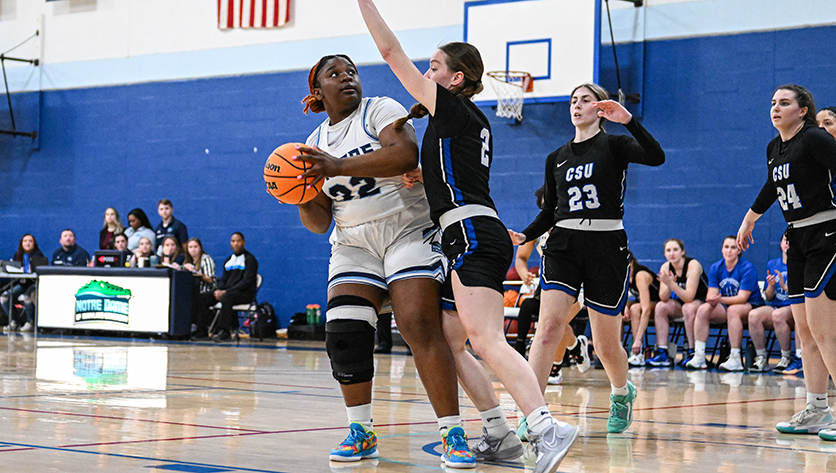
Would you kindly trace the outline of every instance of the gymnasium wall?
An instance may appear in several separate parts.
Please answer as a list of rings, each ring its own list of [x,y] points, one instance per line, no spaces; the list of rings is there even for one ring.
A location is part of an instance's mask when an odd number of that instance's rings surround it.
[[[75,228],[80,246],[94,250],[105,207],[115,206],[124,217],[131,208],[142,207],[156,225],[156,201],[171,198],[176,217],[188,224],[190,236],[199,236],[219,264],[228,256],[230,232],[243,231],[250,251],[259,259],[265,282],[259,297],[274,304],[285,326],[292,313],[313,302],[324,304],[329,248],[326,235],[313,235],[300,226],[295,207],[279,204],[264,192],[261,168],[271,148],[288,141],[302,141],[324,116],[302,116],[300,100],[307,92],[305,69],[196,79],[158,80],[126,85],[71,86],[12,94],[18,130],[40,129],[37,148],[26,138],[0,137],[0,258],[11,256],[23,232],[32,232],[47,255],[57,248],[59,232],[66,227]],[[632,249],[641,261],[655,269],[662,261],[662,241],[670,236],[685,240],[687,252],[707,265],[719,259],[721,237],[735,232],[742,217],[765,179],[765,146],[775,134],[767,115],[773,87],[790,81],[808,86],[822,106],[836,104],[836,68],[831,47],[836,28],[830,25],[739,33],[667,37],[661,34],[645,42],[619,42],[621,32],[629,30],[625,19],[615,33],[625,92],[642,94],[641,120],[665,148],[669,160],[661,168],[630,167],[625,222]],[[566,104],[525,105],[523,123],[516,127],[484,110],[492,119],[495,147],[491,186],[502,218],[510,228],[520,229],[535,216],[533,191],[542,183],[544,156],[573,137]],[[772,209],[759,221],[755,231],[756,244],[746,255],[763,273],[766,260],[779,254],[777,244],[784,227],[779,211]],[[390,95],[407,106],[413,103],[386,67],[378,63],[359,67],[366,95]],[[616,90],[611,45],[601,46],[601,84]],[[303,68],[309,67],[322,53],[345,52],[354,55],[351,41],[342,48],[318,52],[322,45],[308,47]],[[5,101],[0,101],[0,130],[10,127]],[[77,72],[90,65],[82,62],[64,65]],[[621,126],[608,126],[610,133],[625,133]],[[649,7],[643,30],[651,31]],[[422,135],[426,121],[417,121],[418,135]],[[89,73],[80,84],[95,80]]]

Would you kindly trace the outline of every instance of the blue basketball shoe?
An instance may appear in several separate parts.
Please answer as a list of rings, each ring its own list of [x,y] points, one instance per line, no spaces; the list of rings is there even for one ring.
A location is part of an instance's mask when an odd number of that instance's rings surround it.
[[[456,426],[449,429],[442,436],[443,459],[447,467],[454,468],[474,468],[476,464],[475,458],[468,445],[465,431],[460,426]]]
[[[377,437],[374,430],[367,431],[360,423],[351,423],[349,427],[350,431],[348,437],[337,447],[332,450],[330,456],[330,460],[348,462],[357,461],[368,458],[375,458],[379,456],[377,448]]]

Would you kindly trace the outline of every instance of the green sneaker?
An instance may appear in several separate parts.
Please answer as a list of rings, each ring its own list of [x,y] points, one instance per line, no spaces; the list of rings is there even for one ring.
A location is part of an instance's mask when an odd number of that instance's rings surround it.
[[[836,441],[836,424],[830,424],[829,428],[825,428],[819,431],[818,435],[822,440],[831,441]]]
[[[625,396],[610,395],[611,405],[610,415],[607,422],[607,430],[611,433],[619,433],[624,431],[631,425],[633,418],[633,403],[637,396],[637,392],[635,387],[632,382],[628,381],[627,386],[629,393]]]
[[[525,416],[523,416],[521,421],[518,427],[516,434],[519,439],[524,442],[527,442],[528,440],[527,436],[528,426]]]

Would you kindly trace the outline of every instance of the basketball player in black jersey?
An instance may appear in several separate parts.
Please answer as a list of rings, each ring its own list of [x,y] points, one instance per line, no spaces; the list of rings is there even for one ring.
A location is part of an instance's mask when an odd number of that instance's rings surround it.
[[[797,335],[801,340],[807,398],[807,408],[795,414],[789,422],[781,422],[775,427],[783,433],[819,434],[822,439],[836,440],[836,425],[827,400],[828,375],[836,377],[836,278],[832,277],[836,269],[836,199],[832,193],[836,174],[836,140],[824,130],[817,127],[815,105],[812,95],[798,84],[778,87],[773,96],[770,113],[773,124],[780,134],[767,145],[768,177],[754,203],[745,215],[737,236],[738,244],[745,250],[753,241],[752,232],[756,221],[777,199],[788,224],[788,289]]]
[[[574,139],[549,155],[546,161],[546,188],[544,205],[539,215],[522,233],[510,232],[515,245],[525,243],[553,228],[544,250],[541,278],[542,295],[540,320],[529,358],[544,390],[556,346],[562,338],[566,320],[583,284],[585,304],[589,311],[593,342],[612,385],[611,408],[607,429],[611,432],[623,432],[632,423],[632,404],[636,396],[636,389],[627,379],[628,370],[627,357],[621,343],[621,314],[626,303],[629,269],[628,242],[622,223],[624,188],[628,163],[636,163],[657,166],[665,162],[665,153],[656,141],[620,103],[608,99],[607,91],[595,84],[582,84],[571,93],[570,114],[576,131]],[[635,138],[604,133],[604,120],[624,124]]]
[[[658,277],[660,282],[659,301],[656,306],[654,315],[657,335],[657,350],[655,355],[647,361],[653,367],[671,367],[676,357],[670,358],[668,352],[670,319],[682,316],[689,348],[681,361],[682,366],[694,356],[695,337],[694,332],[694,324],[698,308],[704,302],[708,289],[708,280],[700,262],[686,255],[683,240],[671,238],[664,242],[664,254],[667,261],[660,266]]]
[[[483,64],[477,48],[465,43],[447,43],[432,54],[428,71],[423,75],[407,55],[371,0],[357,0],[364,20],[381,54],[405,88],[419,103],[412,107],[409,116],[416,118],[430,115],[421,150],[421,167],[432,220],[442,228],[442,250],[449,261],[450,268],[442,295],[445,318],[445,333],[457,359],[458,374],[466,390],[491,388],[482,379],[477,387],[462,378],[471,373],[461,363],[472,363],[472,357],[462,349],[468,337],[472,347],[494,372],[528,418],[532,444],[537,450],[535,473],[554,472],[578,434],[579,428],[552,418],[531,366],[504,339],[503,281],[513,256],[513,248],[506,229],[498,217],[489,193],[488,183],[493,145],[490,124],[470,98],[482,89]],[[453,329],[447,330],[448,322]]]
[[[636,300],[628,302],[625,312],[629,319],[633,338],[633,343],[628,363],[632,367],[644,367],[646,363],[643,347],[643,339],[656,305],[659,300],[659,294],[660,284],[656,273],[638,262],[630,251],[630,275],[629,290]]]

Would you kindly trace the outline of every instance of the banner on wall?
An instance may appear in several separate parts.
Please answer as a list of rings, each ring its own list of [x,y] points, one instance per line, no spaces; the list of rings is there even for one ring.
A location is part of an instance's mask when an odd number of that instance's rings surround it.
[[[222,29],[241,28],[264,28],[281,27],[290,21],[290,6],[291,0],[218,0],[218,28]]]

